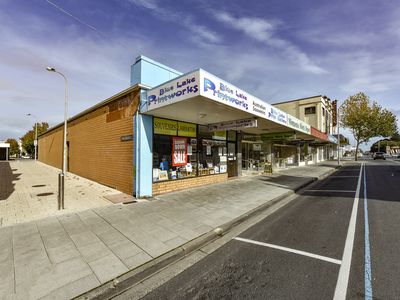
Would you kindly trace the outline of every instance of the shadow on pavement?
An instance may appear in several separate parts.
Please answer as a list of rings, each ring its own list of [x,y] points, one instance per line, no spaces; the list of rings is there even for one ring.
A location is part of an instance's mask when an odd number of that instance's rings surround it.
[[[0,162],[0,201],[8,199],[8,198],[14,191],[14,185],[15,187],[14,181],[18,181],[21,174],[22,173],[13,173],[17,170],[15,169],[11,169],[10,163],[8,162]]]
[[[268,185],[271,185],[286,188],[291,190],[295,190],[298,186],[300,181],[305,181],[307,180],[303,177],[298,176],[282,175],[263,175],[257,178],[258,180],[262,181]],[[310,178],[312,177],[308,177],[308,179]]]

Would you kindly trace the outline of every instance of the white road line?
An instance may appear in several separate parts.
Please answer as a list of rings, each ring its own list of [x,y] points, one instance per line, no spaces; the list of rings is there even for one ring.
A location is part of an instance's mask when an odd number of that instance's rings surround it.
[[[313,192],[338,192],[349,193],[353,193],[357,191],[355,190],[321,190],[309,189],[311,190],[306,190],[306,192],[310,192],[308,191]]]
[[[346,296],[349,278],[351,263],[354,240],[359,199],[361,184],[361,177],[363,169],[364,163],[362,163],[360,168],[359,177],[358,181],[356,194],[354,199],[352,211],[347,234],[342,261],[335,290],[334,300],[345,300]]]
[[[333,175],[328,177],[329,178],[336,178],[334,177],[343,178],[356,178],[360,176],[341,175]]]
[[[315,254],[299,250],[289,248],[276,245],[267,243],[260,242],[248,239],[237,237],[233,238],[233,239],[244,242],[262,246],[280,250],[297,254],[310,257],[340,265],[342,261],[335,259]]]

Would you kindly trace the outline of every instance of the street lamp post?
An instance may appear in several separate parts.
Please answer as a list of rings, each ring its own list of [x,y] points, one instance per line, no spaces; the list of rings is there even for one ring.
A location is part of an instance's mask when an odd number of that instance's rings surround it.
[[[338,155],[337,162],[338,160],[338,165],[340,165],[340,136],[339,127],[340,129],[339,120],[340,120],[339,115],[339,110],[337,107],[337,142],[338,140],[337,145]]]
[[[37,157],[37,120],[36,116],[35,116],[30,113],[28,113],[27,116],[30,116],[34,118],[35,120],[35,132],[34,149],[34,159],[36,163]]]
[[[68,98],[68,82],[66,76],[52,67],[47,67],[46,70],[50,72],[54,72],[57,73],[63,77],[65,81],[65,88],[64,111],[64,127],[63,150],[63,158],[62,171],[59,175],[58,186],[59,191],[58,192],[58,209],[64,209],[64,185],[66,172],[67,154],[67,120]]]

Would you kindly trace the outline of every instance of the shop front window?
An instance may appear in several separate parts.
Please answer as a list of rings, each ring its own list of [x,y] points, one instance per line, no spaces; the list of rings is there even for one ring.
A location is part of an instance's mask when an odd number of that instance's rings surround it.
[[[153,152],[153,182],[156,182],[166,180],[171,180],[196,176],[197,170],[196,171],[197,163],[197,142],[196,138],[178,137],[158,135],[154,135]]]
[[[227,147],[225,141],[221,141],[208,139],[201,139],[201,146],[199,154],[199,176],[209,175],[223,173],[227,173]]]
[[[198,175],[201,176],[224,173],[228,172],[227,171],[227,131],[209,131],[207,126],[199,126],[199,168]]]
[[[153,182],[168,180],[172,180],[191,177],[195,177],[197,173],[197,125],[189,123],[157,118],[154,118],[153,123],[154,127],[153,150]]]
[[[227,173],[227,156],[228,152],[227,145],[227,140],[228,136],[227,131],[209,131],[207,126],[204,126],[188,123],[158,118],[154,118],[153,122],[154,126],[153,143],[153,182],[157,182],[167,180],[172,180],[223,173]],[[230,139],[236,139],[236,131],[235,134],[229,133]]]

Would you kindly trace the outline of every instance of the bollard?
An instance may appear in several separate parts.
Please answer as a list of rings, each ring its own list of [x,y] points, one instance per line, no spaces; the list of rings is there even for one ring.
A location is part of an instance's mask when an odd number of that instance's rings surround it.
[[[64,179],[65,177],[63,173],[59,173],[58,176],[58,210],[64,209]]]

